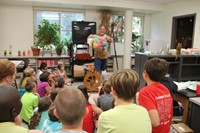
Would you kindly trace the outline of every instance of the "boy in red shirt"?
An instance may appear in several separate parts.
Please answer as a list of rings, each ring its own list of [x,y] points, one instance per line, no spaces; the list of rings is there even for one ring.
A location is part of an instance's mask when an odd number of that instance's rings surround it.
[[[152,133],[169,133],[170,131],[170,125],[172,120],[173,114],[173,107],[172,98],[169,91],[165,86],[158,82],[164,77],[166,73],[166,69],[167,65],[165,60],[157,58],[152,58],[154,59],[147,60],[144,66],[144,68],[143,77],[147,84],[147,86],[143,87],[139,92],[138,96],[138,100],[139,104],[147,109],[151,120],[152,126]]]

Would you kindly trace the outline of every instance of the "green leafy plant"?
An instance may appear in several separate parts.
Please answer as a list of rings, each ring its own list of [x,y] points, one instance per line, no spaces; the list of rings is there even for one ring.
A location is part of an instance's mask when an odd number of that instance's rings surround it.
[[[61,36],[59,36],[57,37],[58,41],[57,39],[57,44],[55,46],[56,49],[61,49],[66,50],[70,47],[71,39],[66,39],[68,38],[62,39],[61,40]]]
[[[37,37],[37,41],[36,45],[41,47],[45,47],[43,46],[53,44],[55,45],[59,43],[58,42],[59,31],[61,27],[61,26],[55,23],[51,24],[49,21],[44,19],[38,26],[38,30],[36,34],[35,35],[36,39]]]
[[[66,39],[68,38],[62,39],[60,35],[57,36],[56,45],[54,45],[55,47],[55,49],[58,55],[61,55],[62,53],[63,50],[66,54],[66,51],[70,49],[70,45],[72,41],[70,40],[72,39]]]
[[[143,46],[142,48],[143,44],[143,36],[141,35],[136,35],[136,33],[132,33],[132,49],[133,53],[137,52],[141,52],[143,50]]]

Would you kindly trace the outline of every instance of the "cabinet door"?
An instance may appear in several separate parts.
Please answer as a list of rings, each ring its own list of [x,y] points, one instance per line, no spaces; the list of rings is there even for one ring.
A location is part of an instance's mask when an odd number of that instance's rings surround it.
[[[200,116],[200,112],[199,114],[200,110],[200,106],[196,105],[198,104],[192,103],[191,102],[191,107],[189,115],[189,120],[188,124],[191,129],[194,130],[194,133],[200,133],[200,128],[199,123],[200,125],[200,118],[199,120]]]

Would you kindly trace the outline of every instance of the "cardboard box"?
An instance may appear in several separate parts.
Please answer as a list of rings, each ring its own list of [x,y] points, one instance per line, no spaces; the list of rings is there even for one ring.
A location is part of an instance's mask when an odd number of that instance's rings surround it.
[[[184,123],[181,123],[177,124],[173,124],[171,125],[172,129],[171,127],[171,132],[169,133],[194,133],[192,129],[191,129],[186,125]]]

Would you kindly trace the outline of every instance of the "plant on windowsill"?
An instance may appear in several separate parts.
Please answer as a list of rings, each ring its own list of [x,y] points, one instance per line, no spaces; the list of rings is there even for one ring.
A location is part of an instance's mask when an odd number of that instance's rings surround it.
[[[34,56],[39,56],[40,52],[40,48],[37,47],[39,46],[34,43],[34,46],[31,47],[33,55]]]
[[[55,43],[56,44],[55,46],[54,44],[55,48],[57,55],[59,55],[59,57],[62,53],[63,50],[66,54],[67,49],[68,50],[70,50],[70,45],[71,39],[68,40],[67,38],[63,39],[62,40],[60,34],[59,36],[58,34],[57,39]]]
[[[52,49],[51,44],[56,45],[58,44],[58,40],[59,32],[61,27],[60,25],[55,23],[51,24],[49,21],[44,19],[38,26],[38,30],[36,34],[35,35],[36,39],[37,37],[37,41],[36,45],[41,47],[42,49],[42,55],[44,55],[44,47],[46,46],[50,46],[50,50],[49,50],[52,56]]]

